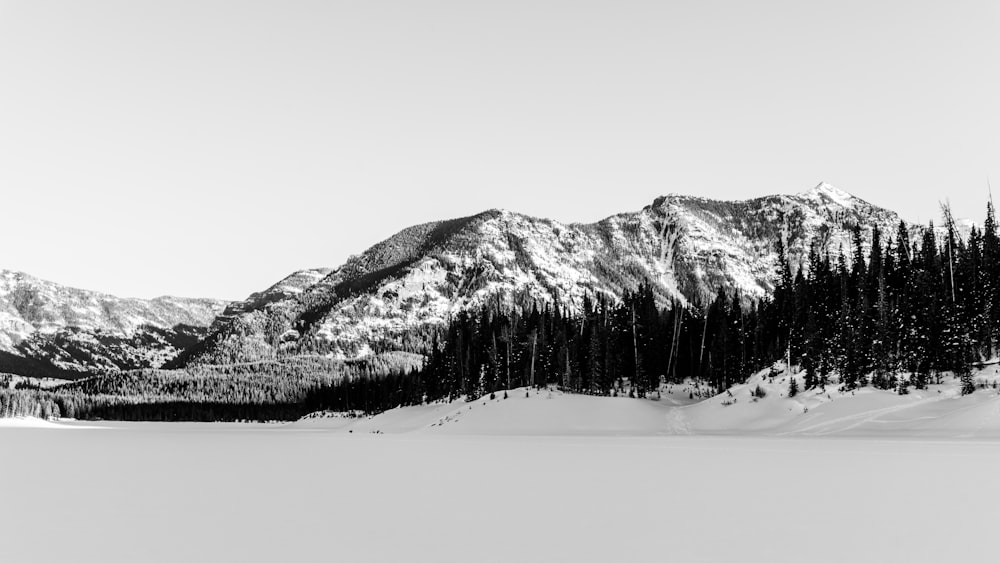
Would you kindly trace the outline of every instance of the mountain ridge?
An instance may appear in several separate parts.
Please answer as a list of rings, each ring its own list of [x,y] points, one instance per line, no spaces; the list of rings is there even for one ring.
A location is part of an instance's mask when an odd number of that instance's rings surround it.
[[[101,372],[141,368],[274,361],[295,355],[347,360],[393,351],[424,353],[435,333],[460,311],[486,306],[508,307],[555,303],[565,310],[579,310],[585,298],[616,300],[640,284],[650,284],[660,306],[699,306],[712,300],[718,291],[736,292],[754,300],[769,295],[776,282],[779,240],[793,270],[805,264],[813,244],[834,255],[842,252],[851,260],[854,228],[862,227],[862,245],[867,253],[871,226],[879,226],[884,238],[893,236],[901,219],[895,212],[871,204],[828,183],[822,182],[803,192],[725,201],[674,192],[660,196],[638,210],[616,213],[598,221],[568,223],[497,208],[462,217],[427,222],[406,227],[332,268],[309,268],[296,271],[240,301],[161,296],[153,299],[119,298],[109,294],[66,287],[22,273],[0,270],[0,351],[79,372]],[[911,224],[911,240],[925,228]]]
[[[486,305],[509,306],[531,303],[556,303],[567,309],[579,308],[584,297],[618,299],[623,291],[650,282],[660,304],[688,306],[709,301],[719,289],[760,299],[773,289],[777,268],[776,241],[782,240],[793,268],[804,263],[814,242],[831,253],[850,252],[854,227],[863,226],[862,245],[870,245],[869,226],[876,225],[889,237],[901,221],[897,213],[873,205],[824,182],[805,192],[764,196],[740,201],[721,201],[681,194],[662,195],[640,210],[615,214],[593,223],[566,223],[500,209],[490,209],[470,216],[409,226],[353,256],[311,285],[264,303],[252,298],[229,307],[234,314],[214,326],[209,336],[177,365],[202,362],[220,365],[236,361],[276,360],[285,355],[315,354],[347,360],[389,350],[426,351],[431,332],[460,310]]]
[[[106,293],[70,287],[38,278],[22,272],[0,270],[0,351],[3,355],[0,370],[44,375],[50,365],[52,374],[59,376],[145,367],[157,367],[204,336],[211,322],[222,310],[227,302],[215,299],[162,296],[152,299],[122,298]]]

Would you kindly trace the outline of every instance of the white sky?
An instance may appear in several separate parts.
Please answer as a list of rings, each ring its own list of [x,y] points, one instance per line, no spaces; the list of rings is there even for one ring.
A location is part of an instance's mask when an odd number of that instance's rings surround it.
[[[994,0],[783,2],[778,1],[604,2],[585,1],[206,1],[0,1],[0,268],[23,270],[60,283],[140,297],[170,294],[240,299],[299,268],[335,265],[407,225],[500,207],[564,221],[591,221],[648,204],[658,195],[675,192],[731,199],[803,191],[823,180],[916,221],[938,218],[938,201],[949,197],[958,216],[983,218],[988,173],[1000,188],[1000,4]]]

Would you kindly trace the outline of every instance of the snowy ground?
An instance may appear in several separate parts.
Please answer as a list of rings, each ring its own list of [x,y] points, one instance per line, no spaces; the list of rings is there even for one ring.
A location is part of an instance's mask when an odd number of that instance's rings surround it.
[[[992,387],[961,398],[953,381],[905,396],[868,389],[851,393],[809,391],[787,399],[787,379],[758,377],[749,385],[700,401],[696,389],[676,385],[658,401],[592,397],[519,389],[497,398],[399,409],[371,418],[316,418],[289,424],[50,423],[30,420],[0,421],[0,561],[146,562],[205,561],[498,561],[769,561],[995,561],[993,542],[1000,515],[1000,397]],[[754,402],[749,390],[760,384],[768,396]]]
[[[4,561],[171,561],[768,561],[995,561],[993,540],[1000,517],[1000,445],[989,441],[855,438],[509,436],[354,434],[265,425],[114,424],[95,429],[0,428],[2,499],[0,538]]]
[[[373,417],[349,418],[332,413],[324,419],[321,413],[293,424],[296,428],[322,429],[330,432],[447,435],[626,436],[711,435],[750,436],[833,436],[848,437],[1000,440],[1000,366],[990,365],[976,372],[974,378],[982,387],[971,395],[961,396],[959,381],[949,376],[923,390],[910,388],[908,395],[867,387],[847,392],[832,384],[825,388],[799,392],[795,397],[788,398],[789,378],[781,373],[769,378],[767,369],[750,378],[749,382],[712,397],[708,389],[681,384],[665,387],[656,400],[566,394],[555,390],[517,389],[468,402],[464,400],[395,409]],[[766,397],[755,397],[753,391],[763,389]],[[795,375],[802,389],[801,374]]]

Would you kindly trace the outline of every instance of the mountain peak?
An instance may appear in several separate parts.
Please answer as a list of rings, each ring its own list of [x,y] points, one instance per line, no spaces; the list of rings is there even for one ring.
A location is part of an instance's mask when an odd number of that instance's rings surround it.
[[[852,207],[856,197],[826,182],[821,182],[810,190],[803,192],[797,195],[808,199],[830,201],[845,207]]]

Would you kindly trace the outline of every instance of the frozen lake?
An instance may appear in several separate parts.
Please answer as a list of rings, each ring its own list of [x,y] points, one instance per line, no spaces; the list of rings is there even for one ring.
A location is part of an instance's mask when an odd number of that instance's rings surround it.
[[[487,436],[337,433],[327,430],[272,425],[114,424],[85,429],[0,427],[0,477],[3,483],[0,534],[3,561],[249,561],[995,561],[993,542],[1000,519],[1000,442],[983,441],[814,437],[810,438],[679,436],[619,437],[555,436]]]

